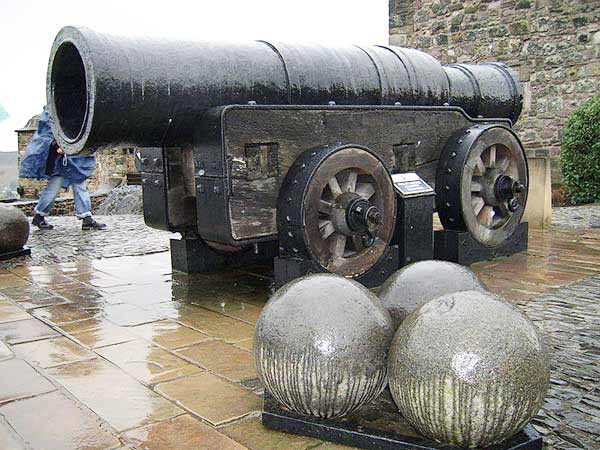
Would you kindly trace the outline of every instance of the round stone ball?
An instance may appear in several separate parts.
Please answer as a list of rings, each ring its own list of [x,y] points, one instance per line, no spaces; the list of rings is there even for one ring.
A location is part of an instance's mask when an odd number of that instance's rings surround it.
[[[360,284],[337,275],[329,274],[314,274],[290,282],[277,291],[264,308],[254,329],[254,358],[259,377],[266,390],[287,409],[301,414],[324,418],[342,417],[376,398],[387,385],[387,354],[394,332],[390,316],[377,297]]]
[[[14,206],[0,205],[0,253],[6,253],[20,250],[27,242],[30,230],[28,220],[22,211]]]
[[[493,294],[476,291],[463,291],[439,297],[427,303],[408,316],[396,332],[389,354],[389,382],[392,395],[402,415],[423,435],[439,442],[466,448],[485,448],[509,438],[525,426],[539,410],[544,400],[549,381],[549,366],[547,352],[539,332],[529,319],[512,306]]]
[[[450,262],[434,260],[427,260],[410,264],[391,275],[381,288],[379,298],[390,314],[396,328],[413,311],[430,300],[439,296],[459,291],[470,290],[486,291],[486,287],[469,268]]]

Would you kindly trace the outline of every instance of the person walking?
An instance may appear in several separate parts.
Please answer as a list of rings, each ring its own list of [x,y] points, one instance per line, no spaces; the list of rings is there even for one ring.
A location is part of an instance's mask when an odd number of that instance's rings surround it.
[[[35,208],[32,224],[40,229],[52,229],[53,225],[49,224],[46,219],[61,188],[67,189],[70,185],[73,191],[75,214],[82,222],[82,230],[104,230],[107,225],[96,222],[91,212],[91,199],[85,182],[93,173],[95,162],[94,156],[67,156],[58,145],[51,130],[51,119],[45,106],[38,123],[37,129],[26,149],[20,164],[20,178],[48,179],[48,182],[41,195]]]

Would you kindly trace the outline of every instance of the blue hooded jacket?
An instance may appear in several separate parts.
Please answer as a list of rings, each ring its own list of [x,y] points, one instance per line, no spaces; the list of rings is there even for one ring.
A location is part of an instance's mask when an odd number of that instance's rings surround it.
[[[57,155],[53,166],[47,171],[47,163],[51,144],[54,139],[51,129],[51,120],[45,107],[40,117],[37,128],[30,142],[26,148],[24,156],[20,163],[19,174],[20,178],[31,178],[40,179],[58,175],[65,178],[62,187],[66,189],[70,184],[83,182],[93,174],[95,162],[94,156],[68,156],[64,154]]]

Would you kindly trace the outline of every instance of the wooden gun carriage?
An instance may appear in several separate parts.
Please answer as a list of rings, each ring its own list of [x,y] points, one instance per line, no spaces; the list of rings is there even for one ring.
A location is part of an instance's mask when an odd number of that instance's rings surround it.
[[[495,252],[513,238],[520,225],[527,194],[528,174],[524,150],[512,127],[521,113],[522,93],[517,76],[510,68],[498,63],[442,66],[436,59],[418,50],[389,46],[347,46],[335,47],[290,45],[260,41],[240,44],[132,39],[103,35],[87,29],[67,27],[60,31],[52,48],[48,70],[47,96],[56,139],[67,154],[92,152],[121,143],[141,147],[144,213],[148,226],[181,233],[183,239],[172,242],[173,268],[189,272],[212,270],[225,263],[247,264],[263,256],[304,262],[298,272],[331,271],[374,286],[400,264],[394,255],[397,203],[391,174],[414,172],[436,189],[436,210],[445,229],[466,233],[479,247]]]

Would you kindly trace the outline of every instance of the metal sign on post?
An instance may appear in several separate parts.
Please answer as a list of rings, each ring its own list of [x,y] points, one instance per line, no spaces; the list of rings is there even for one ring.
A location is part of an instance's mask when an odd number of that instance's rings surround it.
[[[393,241],[399,244],[400,258],[400,267],[421,260],[433,259],[433,225],[434,191],[416,172],[392,174],[392,181],[397,194],[397,218]]]

